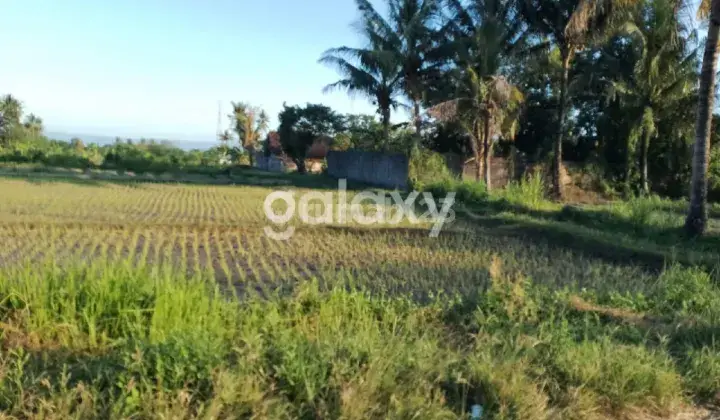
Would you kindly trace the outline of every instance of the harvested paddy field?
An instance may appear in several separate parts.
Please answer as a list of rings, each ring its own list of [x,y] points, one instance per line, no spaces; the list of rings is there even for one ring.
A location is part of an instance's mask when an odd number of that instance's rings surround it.
[[[712,267],[714,238],[693,244],[657,229],[664,226],[671,230],[677,222],[673,203],[659,202],[577,210],[578,215],[549,202],[531,203],[519,211],[522,200],[507,194],[472,208],[459,207],[456,219],[431,238],[428,224],[364,225],[355,222],[312,225],[290,220],[296,230],[288,241],[271,240],[264,231],[270,225],[263,209],[265,197],[276,188],[322,192],[303,186],[214,185],[63,179],[32,177],[0,179],[0,239],[0,409],[16,418],[170,417],[175,418],[468,418],[471,405],[482,405],[487,418],[703,418],[711,415],[720,387],[720,350],[715,339],[720,311],[720,294]],[[652,209],[649,218],[622,219],[641,205]]]

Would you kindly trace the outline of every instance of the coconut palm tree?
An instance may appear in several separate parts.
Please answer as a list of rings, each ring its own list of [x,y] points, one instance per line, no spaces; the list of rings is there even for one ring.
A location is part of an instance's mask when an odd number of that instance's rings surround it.
[[[229,146],[228,146],[232,140],[232,134],[230,130],[225,130],[219,133],[218,134],[218,140],[219,140],[224,154],[227,155],[229,150]]]
[[[652,141],[657,135],[656,126],[665,110],[672,110],[685,105],[695,96],[696,60],[696,50],[687,51],[687,41],[679,35],[687,33],[676,16],[677,0],[649,0],[637,8],[629,20],[622,25],[622,31],[634,41],[633,47],[629,50],[634,57],[634,67],[629,77],[610,81],[608,92],[610,99],[617,99],[631,122],[629,145],[634,144],[635,140],[640,140],[640,188],[643,193],[649,193],[648,176],[648,155]]]
[[[11,134],[14,128],[19,126],[23,110],[22,109],[22,103],[11,94],[7,94],[0,97],[0,141],[6,143],[10,141]]]
[[[465,95],[452,100],[441,103],[429,109],[428,113],[433,117],[444,122],[456,121],[460,124],[470,137],[471,148],[476,159],[476,179],[482,176],[487,188],[491,190],[491,161],[493,144],[497,136],[503,136],[507,138],[513,138],[516,131],[520,108],[524,100],[523,95],[517,87],[509,83],[504,76],[492,76],[480,77],[472,67],[467,67],[464,72],[464,81],[462,85],[467,89]]]
[[[468,116],[462,117],[470,129],[471,148],[476,156],[476,178],[483,177],[487,185],[490,185],[490,169],[489,162],[492,156],[492,141],[494,137],[494,124],[503,121],[515,121],[507,118],[515,113],[522,98],[517,89],[499,74],[504,71],[512,56],[524,49],[528,32],[526,23],[521,19],[517,0],[473,0],[469,2],[458,0],[447,0],[450,13],[446,30],[450,38],[448,50],[457,69],[471,69],[472,71],[453,71],[449,74],[460,74],[460,78],[452,77],[459,98],[473,98],[477,106],[470,106],[477,114],[468,120]],[[498,110],[493,106],[509,106],[502,118],[498,118]],[[486,135],[483,128],[486,122],[493,133]],[[472,120],[476,117],[478,126],[474,128]],[[502,96],[509,93],[507,99]]]
[[[23,125],[26,130],[33,136],[38,136],[42,134],[43,130],[43,120],[35,115],[31,113],[26,116]]]
[[[371,28],[366,26],[364,34],[368,39],[369,48],[353,48],[344,46],[327,50],[323,54],[319,62],[336,68],[344,78],[325,87],[322,91],[329,92],[336,90],[344,90],[350,95],[359,95],[367,97],[372,100],[373,105],[377,106],[377,111],[380,116],[385,140],[389,138],[391,110],[396,110],[401,104],[397,99],[402,89],[402,76],[400,64],[397,60],[397,55],[392,52],[383,50]]]
[[[720,27],[720,0],[702,0],[698,13],[700,18],[708,18],[709,24],[707,37],[705,45],[699,81],[698,101],[693,158],[689,212],[685,224],[686,231],[693,236],[702,235],[705,231],[707,220],[707,174],[709,165],[711,124],[715,90],[715,81],[717,69],[718,46]]]
[[[561,180],[562,168],[562,145],[565,134],[567,114],[569,79],[569,70],[575,54],[595,38],[603,33],[604,27],[610,22],[612,17],[618,16],[620,11],[636,3],[640,0],[522,0],[522,14],[528,22],[540,35],[549,37],[561,53],[562,67],[560,80],[558,112],[559,118],[558,133],[554,141],[552,173],[554,195],[560,200],[563,196],[563,185]]]
[[[376,41],[373,46],[396,56],[393,60],[401,65],[401,81],[404,92],[412,104],[412,117],[416,132],[420,133],[422,127],[421,106],[425,93],[427,82],[436,74],[437,64],[432,57],[437,46],[435,35],[431,28],[439,16],[439,0],[387,0],[388,12],[387,19],[375,10],[369,0],[355,0],[366,28],[370,29]]]
[[[10,123],[19,123],[23,112],[22,103],[17,98],[10,94],[7,94],[0,97],[0,111],[2,114],[5,122]]]
[[[242,147],[249,153],[251,165],[254,165],[254,157],[253,153],[258,143],[264,134],[268,127],[269,119],[265,111],[261,109],[242,102],[231,102],[233,113],[229,115],[232,127],[235,132]]]

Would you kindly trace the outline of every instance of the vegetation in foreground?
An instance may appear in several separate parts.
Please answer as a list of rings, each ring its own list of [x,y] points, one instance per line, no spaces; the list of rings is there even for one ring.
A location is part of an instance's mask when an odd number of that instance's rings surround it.
[[[237,417],[274,418],[468,418],[470,405],[482,404],[487,418],[586,418],[672,416],[682,412],[696,417],[719,402],[720,354],[716,339],[720,308],[720,292],[713,268],[692,267],[691,250],[709,262],[718,257],[711,236],[690,242],[673,232],[682,225],[682,203],[650,199],[596,208],[607,220],[587,209],[560,221],[561,206],[532,195],[533,183],[521,184],[497,194],[466,190],[475,184],[454,185],[479,212],[476,219],[460,219],[437,238],[429,238],[425,228],[405,225],[389,227],[340,226],[300,227],[289,242],[270,241],[261,233],[265,223],[261,203],[269,189],[255,186],[208,186],[102,182],[88,183],[31,177],[0,181],[0,233],[4,240],[0,261],[0,411],[17,418]],[[655,246],[654,265],[629,255],[649,245]],[[534,236],[531,222],[545,229]],[[313,178],[283,175],[284,180]]]
[[[50,267],[4,275],[0,280],[2,343],[0,358],[0,407],[6,415],[24,418],[210,417],[293,418],[468,418],[469,405],[482,404],[489,418],[600,418],[630,416],[664,416],[693,410],[693,404],[714,402],[720,386],[720,358],[714,338],[720,307],[720,292],[701,270],[672,267],[660,277],[656,288],[647,295],[572,293],[568,290],[551,290],[534,284],[521,273],[506,271],[500,257],[493,259],[490,287],[467,297],[439,296],[421,305],[408,296],[386,297],[340,287],[348,279],[338,278],[336,287],[321,289],[315,281],[298,286],[290,297],[248,295],[244,300],[227,299],[210,280],[180,278],[156,270],[144,271],[125,266],[93,266],[63,271]]]

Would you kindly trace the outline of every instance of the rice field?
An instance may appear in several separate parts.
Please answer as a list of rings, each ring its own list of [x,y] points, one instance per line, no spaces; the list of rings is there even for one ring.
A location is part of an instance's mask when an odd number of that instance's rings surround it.
[[[433,239],[428,224],[362,225],[358,223],[318,225],[289,221],[297,230],[287,242],[270,239],[264,230],[269,224],[263,209],[265,196],[276,189],[310,190],[281,183],[272,186],[125,182],[29,176],[0,179],[0,418],[345,418],[469,418],[472,406],[481,405],[485,418],[545,419],[552,418],[710,418],[720,400],[720,347],[716,342],[720,297],[715,271],[686,262],[691,250],[699,250],[705,263],[718,256],[704,243],[684,247],[686,260],[648,264],[607,243],[650,244],[672,256],[680,247],[671,236],[643,236],[642,231],[605,232],[594,218],[592,229],[540,215],[558,209],[545,202],[534,206],[535,217],[510,211],[483,219],[459,217]],[[662,209],[662,224],[673,225],[678,217]],[[538,227],[558,229],[562,236],[538,234]],[[653,216],[636,218],[651,228]],[[609,211],[617,213],[631,212],[621,205]]]
[[[169,269],[191,276],[197,274],[207,275],[232,288],[293,285],[310,278],[325,280],[347,277],[365,286],[391,292],[435,293],[439,291],[472,291],[485,286],[492,257],[500,253],[511,267],[550,284],[626,288],[628,277],[636,279],[635,284],[642,285],[649,277],[638,267],[611,264],[573,250],[499,234],[487,235],[480,229],[459,220],[445,227],[438,238],[431,238],[426,225],[362,226],[355,224],[320,226],[296,224],[298,230],[287,242],[269,239],[262,230],[270,224],[263,211],[263,200],[272,189],[252,186],[208,186],[152,183],[88,185],[57,181],[2,180],[0,184],[0,236],[4,238],[0,256],[0,267],[9,268],[50,260],[62,265],[81,263],[125,262],[136,266]]]

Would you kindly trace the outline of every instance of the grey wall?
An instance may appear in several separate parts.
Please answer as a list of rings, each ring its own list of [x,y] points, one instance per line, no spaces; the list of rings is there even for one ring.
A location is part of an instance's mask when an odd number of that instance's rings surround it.
[[[273,155],[265,157],[263,153],[259,152],[255,154],[255,167],[263,170],[275,172],[284,172],[288,170],[282,160]]]
[[[335,178],[343,178],[389,188],[405,189],[408,185],[408,172],[409,164],[408,157],[402,154],[386,154],[378,152],[356,151],[329,151],[327,157],[328,174]]]

